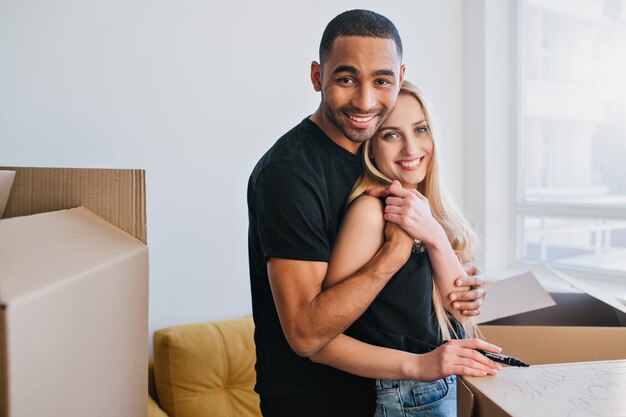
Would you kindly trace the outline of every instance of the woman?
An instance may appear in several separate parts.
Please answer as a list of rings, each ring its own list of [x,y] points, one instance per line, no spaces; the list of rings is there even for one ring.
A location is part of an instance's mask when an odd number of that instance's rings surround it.
[[[377,415],[396,416],[416,415],[441,416],[456,415],[456,394],[455,375],[485,376],[495,374],[500,366],[477,352],[477,348],[499,352],[499,348],[477,339],[452,340],[474,335],[475,328],[471,321],[452,309],[447,295],[454,290],[454,279],[465,275],[461,262],[469,262],[474,256],[476,238],[466,222],[446,197],[439,180],[436,146],[431,117],[421,92],[410,83],[404,82],[392,113],[373,138],[363,146],[364,173],[355,185],[330,260],[325,286],[333,286],[363,267],[384,243],[385,228],[400,227],[392,223],[385,223],[383,215],[390,219],[403,211],[392,200],[409,198],[413,201],[412,214],[420,226],[406,238],[415,240],[411,256],[401,270],[396,273],[362,317],[343,335],[337,337],[310,359],[362,376],[377,378]],[[381,200],[367,194],[371,190],[390,185],[391,197],[387,197],[387,209]]]

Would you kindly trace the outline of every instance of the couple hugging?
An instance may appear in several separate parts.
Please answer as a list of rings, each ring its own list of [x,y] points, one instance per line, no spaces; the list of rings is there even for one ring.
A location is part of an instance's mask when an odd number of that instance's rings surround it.
[[[501,367],[475,350],[499,352],[499,348],[476,338],[472,316],[478,315],[485,292],[476,268],[471,265],[477,240],[469,225],[448,197],[439,179],[438,143],[432,113],[422,92],[404,78],[401,38],[391,20],[368,10],[351,10],[338,15],[327,26],[321,38],[318,61],[311,64],[311,82],[322,98],[318,109],[278,140],[257,163],[248,183],[249,233],[249,261],[257,359],[257,390],[264,417],[309,416],[456,416],[456,375],[493,376]]]

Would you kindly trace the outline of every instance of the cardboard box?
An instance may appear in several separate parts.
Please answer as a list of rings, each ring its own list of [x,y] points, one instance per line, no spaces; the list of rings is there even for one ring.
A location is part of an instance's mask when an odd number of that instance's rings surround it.
[[[5,214],[13,217],[0,220],[0,417],[67,416],[146,416],[148,337],[148,249],[145,243],[145,206],[143,172],[127,170],[33,169],[13,168],[17,173]],[[139,239],[111,224],[84,207],[64,209],[81,203],[101,212],[138,235]]]
[[[533,365],[626,359],[626,307],[611,297],[592,290],[594,296],[584,293],[551,294],[556,302],[555,306],[502,318],[481,325],[480,329],[486,340],[503,348],[503,353],[519,358],[529,363],[532,367],[506,370],[507,377],[526,369],[533,369]],[[525,412],[532,412],[535,417],[546,415],[554,416],[563,415],[570,415],[565,401],[557,411],[553,410],[536,413],[527,402],[523,412],[507,412],[486,392],[504,383],[506,377],[501,377],[502,371],[496,377],[489,377],[477,382],[477,378],[460,378],[458,386],[458,415],[464,417],[475,416],[509,416],[526,415]],[[488,298],[496,298],[498,304],[513,304],[528,298],[526,291],[507,291],[505,285],[493,294],[487,286]],[[569,283],[586,288],[572,278]],[[626,391],[626,380],[618,381]],[[573,370],[584,365],[577,365],[568,367]],[[620,414],[610,415],[626,415],[626,409],[622,409]],[[614,366],[622,366],[623,362],[617,361]]]
[[[556,417],[597,416],[626,416],[626,359],[606,361],[581,362],[560,364],[538,365],[525,368],[503,368],[496,377],[470,378],[464,381],[471,386],[472,391],[483,397],[477,404],[481,408],[475,407],[479,415],[529,417],[545,416]]]

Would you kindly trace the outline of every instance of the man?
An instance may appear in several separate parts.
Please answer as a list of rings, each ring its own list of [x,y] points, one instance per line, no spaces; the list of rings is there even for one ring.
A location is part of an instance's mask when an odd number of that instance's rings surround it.
[[[371,138],[395,105],[405,68],[401,63],[402,45],[397,29],[387,18],[369,11],[352,10],[335,17],[326,27],[320,45],[320,62],[311,64],[311,79],[315,90],[321,92],[321,102],[315,113],[288,132],[261,158],[251,175],[248,187],[249,224],[249,256],[257,361],[257,391],[261,398],[263,416],[372,416],[374,412],[373,381],[310,362],[308,358],[345,330],[361,315],[392,276],[408,259],[413,241],[397,226],[390,222],[386,229],[386,243],[366,266],[337,285],[323,290],[322,286],[331,249],[344,212],[345,199],[361,170],[360,145]],[[481,278],[465,278],[465,285],[474,285],[476,289],[456,293],[459,308],[471,315],[477,314],[484,294]]]

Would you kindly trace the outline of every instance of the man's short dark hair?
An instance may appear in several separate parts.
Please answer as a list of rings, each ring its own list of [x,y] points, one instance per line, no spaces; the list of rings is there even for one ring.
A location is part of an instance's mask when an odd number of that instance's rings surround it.
[[[359,36],[389,39],[394,39],[399,57],[401,61],[403,51],[400,36],[396,27],[389,19],[377,13],[368,10],[356,9],[343,12],[330,21],[323,33],[320,45],[319,52],[320,64],[323,66],[336,38],[342,36]]]

